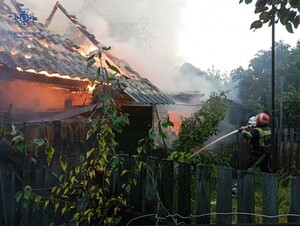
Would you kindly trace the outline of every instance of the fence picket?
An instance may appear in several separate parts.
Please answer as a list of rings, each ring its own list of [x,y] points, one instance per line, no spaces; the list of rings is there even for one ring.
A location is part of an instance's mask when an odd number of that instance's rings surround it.
[[[277,216],[278,214],[278,179],[277,175],[271,174],[263,174],[262,177],[262,214],[264,215],[273,216]],[[270,218],[263,217],[262,222],[265,223],[275,223],[279,222],[279,221],[278,217]]]
[[[157,170],[158,158],[152,157],[148,157],[146,165],[146,173],[145,192],[145,213],[155,213],[157,210],[158,199],[157,194],[157,180],[156,182]]]
[[[254,181],[255,183],[254,177],[254,173],[249,172],[245,171],[238,171],[237,173],[238,187],[238,192],[237,196],[238,200],[238,212],[240,213],[238,216],[238,223],[254,223],[254,217],[252,214],[254,214],[255,208],[254,209],[255,202]],[[251,215],[246,214],[250,212]]]
[[[232,212],[232,169],[226,168],[219,168],[217,174],[217,199],[216,212],[219,213],[228,213]],[[223,215],[217,215],[217,220],[215,221],[219,224],[231,224],[232,222],[232,215],[230,214]]]
[[[173,172],[174,162],[170,160],[165,160],[164,158],[161,162],[161,171],[160,182],[161,180],[160,187],[160,197],[163,204],[167,211],[172,214],[174,209],[173,202],[174,187],[173,182]]]
[[[191,212],[191,165],[188,163],[179,163],[178,170],[178,198],[177,202],[178,214],[184,217],[189,217]],[[190,223],[190,218],[181,218],[179,217],[178,221],[181,222]]]
[[[131,189],[129,197],[130,201],[129,200],[130,206],[136,211],[142,212],[142,171],[140,171],[138,172],[134,170],[139,161],[141,161],[141,157],[139,156],[131,156],[130,159],[130,177],[137,182],[136,183],[131,185]]]
[[[295,177],[291,177],[290,180],[291,193],[290,204],[289,214],[293,214],[300,215],[300,204],[299,206],[300,200],[300,178]],[[300,216],[289,216],[287,221],[290,222],[300,222]]]
[[[211,166],[201,165],[197,165],[196,180],[196,215],[201,215],[210,213],[210,184],[211,170]],[[199,224],[208,224],[210,221],[210,216],[208,215],[207,216],[199,217],[196,218],[196,223]]]

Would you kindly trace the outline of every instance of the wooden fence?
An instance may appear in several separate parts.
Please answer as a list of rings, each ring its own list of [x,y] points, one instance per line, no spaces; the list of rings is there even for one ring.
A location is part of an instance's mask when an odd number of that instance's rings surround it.
[[[155,224],[158,219],[161,224],[180,222],[203,224],[209,223],[228,224],[237,223],[270,222],[300,222],[300,178],[296,176],[290,177],[290,186],[284,188],[285,193],[290,194],[290,199],[283,202],[279,189],[279,183],[282,179],[280,175],[270,174],[256,175],[252,173],[240,170],[233,174],[234,170],[227,168],[220,168],[216,171],[209,166],[192,166],[187,163],[178,163],[167,160],[160,161],[156,158],[149,157],[140,173],[136,175],[137,183],[132,189],[128,201],[130,211],[124,215],[124,220],[130,225],[134,225],[146,223]],[[58,159],[54,159],[50,169],[45,166],[45,157],[42,153],[35,159],[24,156],[13,155],[11,159],[5,159],[1,153],[7,153],[9,145],[4,142],[0,146],[0,225],[9,226],[20,225],[24,226],[47,225],[47,214],[41,210],[25,209],[20,204],[15,202],[15,193],[23,188],[27,184],[31,185],[36,192],[47,195],[51,186],[56,183],[61,172]],[[88,128],[86,124],[56,122],[48,124],[20,125],[23,131],[29,138],[43,137],[47,139],[51,145],[68,157],[69,161],[77,162],[81,153],[85,152],[90,145],[85,140],[85,133]],[[286,172],[297,172],[299,162],[298,130],[282,131],[283,142],[279,142],[281,151],[280,164],[285,167]],[[132,169],[136,160],[133,156],[123,155],[124,161],[124,168]],[[120,182],[120,177],[116,176],[112,182],[113,189],[118,189]],[[242,149],[247,147],[240,143],[237,149],[238,153],[244,153]],[[237,195],[232,195],[232,186],[237,183]],[[279,213],[288,215],[277,217]],[[241,154],[241,158],[246,156]],[[244,162],[239,159],[240,163]]]
[[[210,166],[202,165],[193,166],[188,163],[179,163],[169,160],[163,160],[159,162],[157,158],[149,157],[139,173],[130,174],[127,176],[134,176],[137,181],[136,185],[132,185],[131,191],[128,200],[128,215],[124,214],[124,220],[129,225],[154,224],[159,221],[159,225],[180,223],[181,222],[199,224],[275,223],[280,222],[300,222],[300,177],[289,177],[290,184],[282,187],[280,176],[273,174],[256,174],[244,171],[237,171],[237,178],[233,178],[233,170],[229,168],[222,168],[214,169]],[[31,208],[25,209],[15,201],[14,193],[22,187],[11,168],[0,170],[0,193],[1,201],[0,208],[1,212],[0,221],[1,225],[7,226],[20,225],[24,226],[47,225],[47,215],[42,211]],[[46,181],[42,184],[37,184],[38,178],[49,178],[49,172],[39,170],[36,167],[33,171],[36,183],[32,185],[35,192],[44,194],[50,192],[50,188],[46,186]],[[132,169],[137,160],[134,156],[122,155],[124,163],[122,169]],[[124,183],[124,177],[115,176],[111,179],[113,192],[117,192],[120,184]],[[232,185],[236,184],[237,193],[233,194]],[[282,191],[288,196],[282,197]]]

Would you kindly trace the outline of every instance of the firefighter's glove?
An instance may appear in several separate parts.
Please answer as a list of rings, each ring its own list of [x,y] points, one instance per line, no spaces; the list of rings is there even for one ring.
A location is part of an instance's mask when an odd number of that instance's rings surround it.
[[[239,131],[248,130],[250,128],[247,126],[243,126],[239,128]]]

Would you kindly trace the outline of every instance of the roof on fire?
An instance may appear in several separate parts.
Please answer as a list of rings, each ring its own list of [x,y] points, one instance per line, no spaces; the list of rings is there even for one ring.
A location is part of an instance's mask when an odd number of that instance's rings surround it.
[[[3,0],[0,0],[0,35],[1,39],[0,50],[0,63],[12,69],[20,68],[24,71],[34,68],[36,72],[46,71],[49,73],[58,73],[61,75],[69,75],[70,77],[91,78],[95,75],[95,69],[87,67],[85,59],[78,51],[79,47],[69,39],[58,34],[54,34],[49,31],[45,25],[36,21],[32,22],[32,26],[26,26],[22,27],[18,25],[14,19],[16,14],[9,5],[5,4]],[[125,72],[128,72],[128,76],[125,75],[120,78],[124,88],[124,92],[126,93],[137,102],[141,104],[173,104],[174,102],[147,79],[141,77],[138,73],[134,72],[126,62],[113,56],[113,61],[119,66],[123,66]]]

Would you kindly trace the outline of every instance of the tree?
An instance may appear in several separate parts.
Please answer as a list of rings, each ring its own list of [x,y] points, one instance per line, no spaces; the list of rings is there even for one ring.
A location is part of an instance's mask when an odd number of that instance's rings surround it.
[[[241,67],[236,69],[231,72],[231,76],[238,81],[238,92],[242,103],[253,109],[254,112],[258,112],[262,111],[269,112],[271,108],[271,50],[260,50],[250,62],[249,66],[246,70]],[[275,115],[279,115],[280,110],[279,107],[279,102],[282,98],[284,93],[283,106],[288,105],[287,101],[291,102],[291,97],[295,95],[295,92],[299,92],[300,86],[299,80],[300,78],[300,68],[299,64],[300,56],[300,42],[298,42],[296,47],[292,48],[290,45],[286,44],[282,41],[275,44],[275,57],[276,61],[275,70],[276,71],[275,78],[275,98],[276,104]],[[296,116],[296,106],[291,105],[290,107],[283,107],[283,119],[285,126],[290,125],[289,117]],[[282,87],[280,80],[283,80]],[[291,84],[295,89],[290,88]],[[289,92],[292,92],[290,96]]]
[[[197,146],[202,146],[205,141],[211,136],[216,133],[220,122],[225,118],[227,110],[227,98],[225,92],[219,92],[221,93],[212,92],[209,98],[206,103],[206,105],[197,111],[191,116],[187,118],[182,118],[182,124],[179,133],[178,141],[177,139],[174,144],[176,151],[184,152],[188,152]]]
[[[257,29],[261,28],[265,24],[271,25],[274,23],[278,23],[278,20],[284,26],[288,32],[293,33],[293,28],[297,29],[300,22],[300,0],[255,0],[255,13],[259,15],[259,19],[252,23],[250,29]],[[240,0],[239,3],[245,2],[247,4],[253,3],[253,0]]]
[[[300,93],[299,89],[297,90],[294,86],[290,86],[287,92],[285,92],[283,97],[284,103],[283,107],[286,115],[286,118],[287,124],[289,127],[298,128],[300,127],[300,105],[297,103],[300,103]]]

